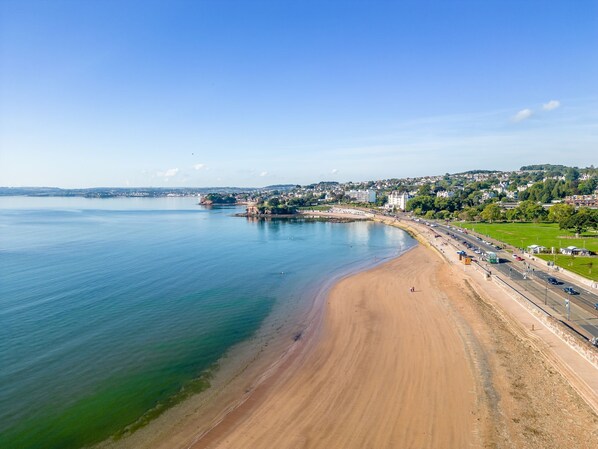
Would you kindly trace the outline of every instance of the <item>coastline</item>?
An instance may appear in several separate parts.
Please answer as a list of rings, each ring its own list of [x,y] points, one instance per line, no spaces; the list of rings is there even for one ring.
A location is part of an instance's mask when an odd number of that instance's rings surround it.
[[[321,331],[307,342],[304,348],[281,368],[280,373],[255,393],[257,397],[230,414],[211,432],[187,447],[197,449],[212,447],[292,448],[297,447],[343,448],[382,447],[419,447],[429,436],[436,443],[430,447],[465,447],[476,442],[476,436],[469,431],[476,427],[476,419],[481,412],[473,391],[479,391],[473,376],[474,368],[462,342],[462,336],[445,317],[448,306],[441,292],[429,288],[430,276],[442,263],[438,260],[430,260],[426,248],[416,247],[406,254],[373,268],[344,278],[335,284],[327,298]],[[424,323],[435,325],[435,337],[420,334]],[[415,293],[408,292],[408,279],[417,284]],[[447,403],[452,404],[450,417],[442,413]],[[438,378],[439,370],[449,367],[451,371]]]
[[[309,285],[303,293],[303,305],[297,309],[292,317],[269,316],[253,337],[232,347],[219,361],[209,388],[187,398],[134,432],[116,440],[108,439],[92,447],[97,449],[184,448],[190,447],[189,440],[194,441],[210,431],[247,402],[256,401],[256,390],[271,383],[280,373],[281,369],[300,354],[318,344],[325,314],[325,304],[332,289],[343,280],[393,261],[417,247],[416,243],[384,258],[376,257],[338,268],[328,277],[313,285]]]
[[[425,231],[405,223],[380,222],[399,227],[421,242],[405,255],[331,281],[332,288],[322,289],[312,308],[322,304],[312,326],[302,330],[283,357],[276,359],[261,358],[243,374],[258,380],[249,386],[238,379],[222,391],[226,401],[215,401],[203,410],[203,416],[215,416],[207,426],[196,409],[189,412],[187,424],[163,433],[158,420],[153,428],[156,433],[151,444],[128,446],[136,447],[200,449],[205,448],[348,448],[377,447],[447,448],[476,447],[595,447],[598,442],[598,418],[572,385],[569,378],[542,346],[495,302],[502,293],[484,288],[454,265],[442,251],[426,239]],[[567,434],[560,432],[559,423],[569,420],[576,423]],[[415,295],[407,290],[411,283],[417,283]]]

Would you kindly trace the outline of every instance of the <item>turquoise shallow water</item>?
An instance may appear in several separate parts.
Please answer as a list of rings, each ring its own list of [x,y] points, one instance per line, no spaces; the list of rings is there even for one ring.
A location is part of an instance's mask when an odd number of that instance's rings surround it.
[[[317,285],[334,276],[395,255],[414,245],[414,241],[400,230],[372,223],[342,224],[285,220],[253,222],[232,216],[239,208],[204,209],[191,198],[134,199],[24,198],[0,198],[0,448],[76,448],[102,440],[143,419],[149,419],[188,394],[203,389],[210,369],[230,347],[253,336],[267,317],[290,315],[313,297],[313,290],[305,290],[306,285]]]

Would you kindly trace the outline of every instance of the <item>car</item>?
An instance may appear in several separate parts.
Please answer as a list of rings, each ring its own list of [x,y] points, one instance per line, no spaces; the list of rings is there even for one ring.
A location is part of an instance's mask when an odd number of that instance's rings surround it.
[[[547,280],[547,282],[553,285],[559,285],[560,283],[556,278],[552,277],[548,277]]]
[[[518,256],[516,258],[517,261],[523,261],[524,259]]]
[[[519,257],[517,254],[513,254],[512,256],[515,260],[516,259]]]
[[[598,310],[598,303],[594,304],[594,309],[597,310]]]
[[[569,295],[577,295],[580,293],[576,291],[576,290],[571,287],[566,287],[562,289]]]

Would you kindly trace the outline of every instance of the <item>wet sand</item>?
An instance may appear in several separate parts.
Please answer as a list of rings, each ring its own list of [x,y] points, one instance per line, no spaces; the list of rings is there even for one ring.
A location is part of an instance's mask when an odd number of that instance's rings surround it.
[[[427,244],[415,248],[396,259],[339,281],[315,308],[310,324],[293,343],[279,341],[278,351],[271,347],[249,368],[202,404],[190,400],[116,447],[161,449],[246,448],[334,448],[411,448],[461,449],[466,448],[598,448],[598,417],[529,333],[496,303],[495,295],[503,295],[451,265]],[[268,354],[284,354],[271,359]]]
[[[333,288],[329,296],[321,335],[281,369],[276,378],[255,393],[255,398],[228,415],[222,422],[190,447],[195,448],[398,448],[462,448],[480,445],[477,422],[479,388],[474,377],[475,368],[446,298],[446,291],[452,288],[451,284],[438,288],[437,273],[447,268],[425,248],[417,247],[394,261],[344,279]]]

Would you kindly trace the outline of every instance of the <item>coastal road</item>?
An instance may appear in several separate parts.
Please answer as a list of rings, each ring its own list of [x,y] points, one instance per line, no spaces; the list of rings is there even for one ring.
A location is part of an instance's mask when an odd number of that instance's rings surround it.
[[[524,261],[517,261],[510,252],[500,249],[484,238],[473,234],[469,231],[439,223],[433,223],[435,228],[442,237],[447,239],[458,250],[463,250],[476,259],[481,267],[495,274],[500,274],[502,278],[518,290],[527,296],[532,296],[536,299],[536,303],[552,315],[573,327],[588,338],[598,337],[598,312],[593,306],[598,303],[598,296],[592,292],[585,286],[576,284],[564,279],[559,279],[557,271],[550,271],[535,264],[528,255],[519,254]],[[500,259],[500,264],[491,264],[482,259],[482,254],[475,254],[475,249],[482,253],[495,252]],[[570,286],[580,293],[579,295],[568,295],[563,289]],[[550,277],[555,277],[559,281],[559,285],[552,285],[546,279]],[[570,301],[570,309],[567,313],[566,300]]]

